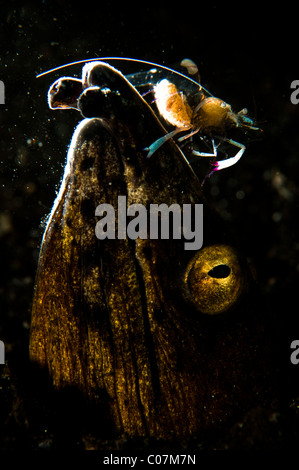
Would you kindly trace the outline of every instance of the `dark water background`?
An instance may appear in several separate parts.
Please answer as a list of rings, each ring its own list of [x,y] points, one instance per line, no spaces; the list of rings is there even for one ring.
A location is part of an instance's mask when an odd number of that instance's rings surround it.
[[[266,432],[259,432],[260,417],[250,416],[238,435],[228,438],[228,448],[293,448],[298,440],[299,367],[290,363],[290,342],[299,338],[298,301],[299,261],[298,257],[299,107],[290,102],[290,83],[299,77],[298,63],[296,57],[296,28],[294,6],[260,11],[249,3],[216,5],[167,4],[130,6],[109,2],[88,5],[82,2],[41,1],[13,2],[0,5],[0,79],[5,83],[5,104],[0,106],[0,338],[4,341],[10,372],[4,371],[0,388],[1,449],[22,447],[37,448],[45,441],[38,430],[36,435],[28,423],[30,411],[23,412],[23,388],[26,381],[30,311],[39,246],[43,229],[41,222],[49,212],[62,175],[68,145],[80,115],[74,111],[54,112],[48,109],[46,95],[49,86],[58,76],[80,74],[81,66],[36,79],[37,73],[71,61],[100,56],[123,56],[139,58],[171,66],[185,57],[191,57],[199,66],[203,85],[239,110],[245,106],[263,129],[262,139],[250,142],[240,163],[212,178],[205,187],[207,196],[236,234],[244,253],[253,264],[276,333],[272,367],[279,371],[280,381],[276,392],[277,412],[262,417]],[[124,64],[119,67],[125,74],[137,68]]]

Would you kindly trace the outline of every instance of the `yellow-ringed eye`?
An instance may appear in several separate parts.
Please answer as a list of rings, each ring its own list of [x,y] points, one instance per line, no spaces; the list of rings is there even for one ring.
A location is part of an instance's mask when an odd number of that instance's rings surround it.
[[[245,290],[246,281],[237,252],[231,246],[223,245],[212,245],[199,250],[189,263],[184,275],[185,293],[187,301],[191,302],[196,309],[205,314],[212,315],[221,314],[229,309],[238,302]]]

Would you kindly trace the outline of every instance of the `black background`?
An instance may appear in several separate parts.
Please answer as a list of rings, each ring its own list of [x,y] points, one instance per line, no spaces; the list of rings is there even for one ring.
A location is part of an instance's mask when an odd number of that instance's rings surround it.
[[[261,6],[261,10],[250,3],[195,4],[187,3],[126,5],[119,2],[98,2],[93,4],[44,0],[40,2],[12,2],[1,5],[0,34],[0,79],[5,83],[5,105],[0,105],[0,258],[1,265],[0,298],[0,339],[4,341],[9,372],[5,369],[1,384],[1,448],[15,448],[22,445],[38,448],[43,439],[33,434],[22,412],[23,388],[26,378],[31,303],[39,249],[43,228],[42,221],[50,211],[63,171],[68,144],[80,116],[76,111],[49,111],[46,99],[47,90],[56,78],[63,75],[80,76],[81,65],[36,79],[37,73],[76,60],[107,56],[118,56],[139,58],[171,66],[188,56],[199,65],[202,82],[212,93],[230,103],[237,112],[245,106],[263,130],[262,138],[249,142],[243,158],[237,165],[214,176],[205,186],[207,197],[237,235],[243,251],[252,264],[276,333],[272,367],[279,371],[280,379],[277,391],[277,411],[267,416],[267,436],[261,435],[252,423],[236,441],[232,438],[227,446],[235,448],[283,448],[296,446],[297,407],[299,396],[299,367],[290,363],[290,343],[299,337],[298,307],[299,245],[297,222],[298,218],[299,141],[298,130],[299,106],[292,105],[290,98],[292,81],[299,78],[296,38],[296,13],[293,6],[273,4],[270,11]],[[135,71],[137,64],[116,64],[124,73]]]

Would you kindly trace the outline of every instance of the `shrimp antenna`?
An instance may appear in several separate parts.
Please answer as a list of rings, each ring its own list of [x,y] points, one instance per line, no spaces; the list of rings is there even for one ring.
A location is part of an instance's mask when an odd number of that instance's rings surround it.
[[[47,71],[41,73],[36,76],[36,79],[46,75],[57,71],[63,68],[79,64],[84,63],[95,61],[114,61],[112,60],[121,61],[128,61],[135,62],[148,65],[159,68],[169,71],[186,79],[198,86],[211,96],[214,96],[210,92],[199,83],[195,80],[182,73],[175,70],[166,66],[162,65],[152,62],[140,59],[121,57],[100,57],[96,58],[88,59],[76,61],[63,65],[53,68]]]

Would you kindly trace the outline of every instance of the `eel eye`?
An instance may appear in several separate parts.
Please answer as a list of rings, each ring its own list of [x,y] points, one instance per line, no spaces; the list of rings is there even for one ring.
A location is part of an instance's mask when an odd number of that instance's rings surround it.
[[[221,264],[212,268],[208,273],[209,276],[213,278],[225,278],[229,276],[231,272],[231,268],[227,265],[223,264]]]
[[[191,302],[196,309],[205,314],[214,315],[222,313],[226,311],[237,303],[245,289],[246,285],[246,275],[241,266],[239,258],[234,248],[227,245],[212,245],[199,250],[189,263],[185,272],[184,279],[184,291],[186,299],[189,303]]]

